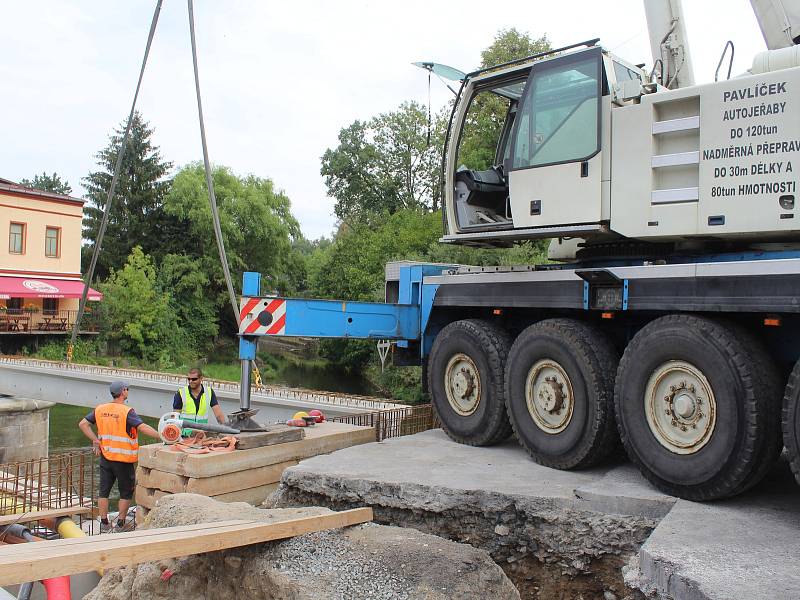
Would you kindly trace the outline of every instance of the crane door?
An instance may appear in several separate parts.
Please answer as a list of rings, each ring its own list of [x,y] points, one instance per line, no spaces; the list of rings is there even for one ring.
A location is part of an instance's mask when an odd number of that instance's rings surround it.
[[[512,138],[512,154],[508,171],[511,210],[515,228],[544,227],[599,222],[601,218],[601,141],[602,53],[600,47],[587,50],[534,64],[526,85]]]

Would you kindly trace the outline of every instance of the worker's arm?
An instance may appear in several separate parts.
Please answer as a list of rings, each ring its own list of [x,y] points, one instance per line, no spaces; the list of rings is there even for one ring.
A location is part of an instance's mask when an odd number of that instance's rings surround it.
[[[88,420],[84,418],[79,422],[78,427],[84,434],[88,438],[92,441],[93,449],[96,455],[99,455],[100,452],[99,439],[96,435],[92,429],[91,425]]]
[[[219,424],[225,424],[226,420],[226,416],[219,405],[220,404],[216,404],[212,406],[212,408],[214,413]]]
[[[158,431],[152,427],[145,423],[142,423],[136,427],[138,432],[153,438],[158,439],[160,438]]]

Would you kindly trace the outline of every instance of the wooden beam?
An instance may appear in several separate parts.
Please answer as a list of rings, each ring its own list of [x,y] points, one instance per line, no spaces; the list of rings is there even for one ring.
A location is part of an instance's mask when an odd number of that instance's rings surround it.
[[[4,526],[17,523],[28,523],[44,519],[49,519],[67,516],[89,514],[93,510],[89,507],[83,506],[72,506],[63,508],[51,509],[46,509],[16,514],[4,515],[0,515],[0,526]]]
[[[361,508],[328,514],[304,517],[271,523],[241,520],[137,531],[128,533],[47,541],[31,544],[19,544],[11,546],[0,546],[0,586],[148,562],[192,554],[197,554],[298,536],[308,533],[353,525],[372,521],[372,508]]]

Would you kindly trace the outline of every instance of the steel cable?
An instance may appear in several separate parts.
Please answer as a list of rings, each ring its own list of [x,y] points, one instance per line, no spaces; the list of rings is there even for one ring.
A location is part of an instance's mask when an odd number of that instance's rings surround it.
[[[74,347],[87,300],[88,293],[93,277],[106,228],[108,223],[109,215],[124,157],[137,101],[161,8],[163,0],[157,0],[156,5],[152,19],[140,72],[124,134],[118,154],[110,187],[108,193],[101,223],[97,235],[88,273],[86,277],[76,319],[72,329],[70,340],[67,350],[67,361],[71,362]]]

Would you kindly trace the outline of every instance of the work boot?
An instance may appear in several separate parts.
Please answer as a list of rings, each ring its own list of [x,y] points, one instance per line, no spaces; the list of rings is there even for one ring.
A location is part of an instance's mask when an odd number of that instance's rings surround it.
[[[104,523],[101,519],[100,524],[100,533],[107,533],[113,530],[113,526],[111,522],[107,520]]]
[[[118,533],[130,531],[132,530],[134,525],[133,521],[129,521],[131,522],[117,520],[115,525],[112,530],[112,533]]]

